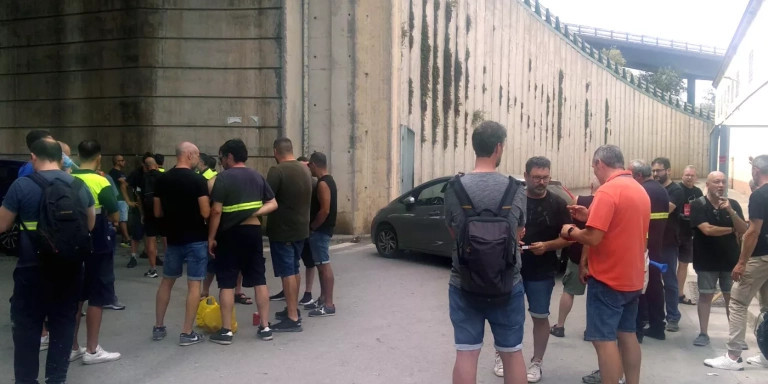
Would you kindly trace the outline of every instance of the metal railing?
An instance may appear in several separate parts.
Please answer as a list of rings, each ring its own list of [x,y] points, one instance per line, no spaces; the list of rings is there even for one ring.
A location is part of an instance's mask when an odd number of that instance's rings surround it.
[[[672,40],[664,38],[635,34],[575,24],[567,24],[570,30],[575,33],[581,35],[620,41],[660,47],[676,49],[685,51],[723,56],[726,50],[721,48]]]
[[[636,89],[658,100],[692,115],[708,120],[713,120],[714,116],[711,110],[704,110],[695,106],[682,101],[678,98],[662,91],[635,76],[632,72],[614,62],[607,57],[603,55],[601,51],[591,46],[580,37],[578,32],[574,33],[569,25],[560,22],[560,18],[552,14],[549,9],[542,6],[539,0],[519,0],[537,16],[554,29],[581,51],[585,55],[591,58],[604,66],[616,76],[632,86]],[[713,48],[715,52],[721,52],[721,49]]]

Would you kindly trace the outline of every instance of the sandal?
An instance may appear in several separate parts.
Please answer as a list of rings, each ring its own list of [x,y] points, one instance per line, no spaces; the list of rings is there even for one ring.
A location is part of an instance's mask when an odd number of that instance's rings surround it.
[[[247,305],[249,305],[253,304],[253,303],[252,299],[248,297],[243,293],[238,293],[240,294],[235,294],[234,298],[236,303]]]
[[[691,305],[696,305],[690,298],[686,298],[684,295],[679,297],[679,302],[680,304]]]

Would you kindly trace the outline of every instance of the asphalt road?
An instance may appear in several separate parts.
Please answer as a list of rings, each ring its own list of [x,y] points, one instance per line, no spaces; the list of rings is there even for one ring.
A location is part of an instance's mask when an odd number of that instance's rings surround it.
[[[378,256],[371,244],[337,244],[331,254],[336,275],[337,316],[324,318],[304,318],[302,333],[276,334],[273,341],[257,340],[251,319],[255,306],[237,305],[237,317],[241,327],[232,345],[223,346],[208,342],[186,347],[176,345],[182,319],[186,284],[180,281],[174,289],[166,321],[169,336],[159,343],[151,340],[157,279],[143,278],[147,260],[140,260],[139,267],[130,270],[123,267],[128,260],[123,249],[117,257],[117,293],[128,308],[124,311],[105,311],[100,341],[106,350],[122,352],[122,359],[116,362],[90,366],[75,362],[70,366],[69,383],[180,383],[189,384],[232,383],[450,383],[454,357],[452,329],[448,316],[447,300],[449,265],[448,259],[422,254],[408,255],[399,259],[385,259]],[[711,347],[695,347],[691,344],[698,332],[697,314],[694,306],[682,306],[681,333],[669,333],[666,342],[647,339],[643,345],[642,381],[657,383],[768,383],[768,370],[749,366],[742,372],[721,371],[703,366],[702,360],[723,353],[728,333],[724,308],[714,308],[710,327]],[[566,326],[566,337],[561,339],[552,337],[544,361],[542,383],[579,383],[581,376],[597,368],[597,360],[592,345],[581,340],[585,322],[584,298],[579,296]],[[11,340],[9,316],[0,316],[0,382],[12,382],[13,345]],[[492,372],[493,362],[492,337],[488,329],[479,366],[478,383],[503,383]],[[10,296],[15,258],[0,257],[0,291]],[[523,353],[528,360],[532,351],[532,336],[528,319]],[[558,283],[551,305],[552,319],[556,316],[561,287]],[[279,280],[270,276],[268,282],[272,294],[280,290]],[[754,336],[748,331],[748,342],[752,348],[744,356],[757,353]],[[284,302],[272,302],[270,313],[283,309]],[[9,314],[8,300],[1,300],[0,312]],[[316,281],[315,296],[320,292]]]

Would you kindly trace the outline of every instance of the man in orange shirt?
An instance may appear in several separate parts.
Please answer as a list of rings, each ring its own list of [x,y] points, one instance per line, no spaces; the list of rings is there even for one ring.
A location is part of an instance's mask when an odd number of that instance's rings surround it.
[[[588,279],[587,308],[587,327],[585,340],[592,341],[597,353],[603,383],[618,383],[624,371],[627,384],[639,384],[641,360],[641,351],[636,335],[636,320],[638,309],[638,300],[644,284],[646,237],[649,227],[651,207],[647,193],[632,177],[631,172],[624,170],[624,160],[620,149],[613,145],[603,145],[595,151],[592,167],[595,175],[602,184],[595,194],[594,200],[589,209],[579,206],[568,206],[575,220],[587,221],[586,228],[582,230],[572,225],[563,226],[561,236],[588,246],[588,272],[582,269],[579,274],[583,281]]]

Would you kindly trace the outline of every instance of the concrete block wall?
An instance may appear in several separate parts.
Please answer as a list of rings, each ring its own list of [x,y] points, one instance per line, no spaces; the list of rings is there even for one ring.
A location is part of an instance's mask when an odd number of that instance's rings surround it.
[[[283,128],[283,37],[284,3],[279,0],[239,0],[216,2],[202,0],[66,1],[47,0],[35,2],[12,0],[0,12],[0,136],[0,154],[25,153],[24,136],[29,129],[44,128],[51,130],[55,137],[74,146],[83,139],[95,138],[102,143],[105,153],[139,154],[148,151],[166,154],[166,167],[173,166],[174,145],[183,140],[195,142],[203,152],[215,153],[226,139],[242,137],[250,147],[251,165],[265,173],[272,163],[272,142]],[[229,124],[228,117],[240,117],[243,123]],[[257,123],[249,117],[258,116]]]

